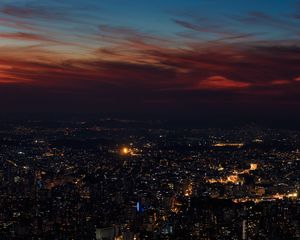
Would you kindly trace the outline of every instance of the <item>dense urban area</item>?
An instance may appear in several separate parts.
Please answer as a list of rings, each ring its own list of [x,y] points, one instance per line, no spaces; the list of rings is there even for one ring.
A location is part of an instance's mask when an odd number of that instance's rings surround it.
[[[300,200],[299,196],[300,184],[300,131],[292,130],[277,130],[250,125],[242,127],[222,129],[217,128],[199,129],[170,127],[158,121],[138,121],[114,119],[100,119],[91,121],[4,121],[0,123],[0,239],[105,239],[109,240],[174,239],[209,239],[229,240],[264,239],[276,240],[282,239],[293,240],[300,239]]]

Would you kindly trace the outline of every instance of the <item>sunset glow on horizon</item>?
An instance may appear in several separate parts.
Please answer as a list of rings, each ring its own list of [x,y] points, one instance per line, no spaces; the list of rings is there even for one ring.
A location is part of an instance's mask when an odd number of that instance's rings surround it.
[[[300,5],[296,0],[282,1],[252,1],[248,3],[238,1],[230,4],[224,1],[150,1],[84,1],[36,1],[32,0],[20,1],[15,0],[0,2],[0,87],[1,101],[10,102],[3,110],[15,110],[26,109],[31,111],[87,109],[93,111],[125,111],[124,106],[130,112],[150,110],[154,113],[162,112],[166,109],[177,111],[192,111],[196,108],[221,110],[225,106],[234,109],[275,109],[279,106],[288,105],[292,111],[298,107],[300,86],[300,56],[299,35],[300,19],[297,13]],[[10,101],[12,94],[18,95],[18,100]]]

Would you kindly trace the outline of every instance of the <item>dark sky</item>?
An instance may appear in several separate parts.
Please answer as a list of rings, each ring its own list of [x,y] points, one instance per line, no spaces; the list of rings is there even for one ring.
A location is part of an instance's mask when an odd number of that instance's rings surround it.
[[[113,0],[93,1],[69,0],[63,1],[1,0],[0,8],[0,112],[98,113],[132,115],[151,115],[190,119],[238,121],[257,120],[265,121],[297,122],[299,118],[300,90],[300,2],[293,0],[255,0],[251,1],[205,0],[168,0],[162,1],[130,0]]]

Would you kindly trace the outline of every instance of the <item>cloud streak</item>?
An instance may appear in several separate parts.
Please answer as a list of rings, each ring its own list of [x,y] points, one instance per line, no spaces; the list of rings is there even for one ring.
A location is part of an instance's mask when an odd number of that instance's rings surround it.
[[[280,103],[292,104],[300,104],[300,100],[296,97],[300,92],[300,47],[295,39],[268,39],[263,31],[246,30],[242,28],[226,27],[204,19],[191,19],[190,16],[174,17],[169,20],[177,27],[171,37],[134,27],[97,22],[93,25],[88,25],[86,31],[77,31],[81,28],[72,21],[65,31],[59,31],[39,22],[40,20],[53,19],[64,22],[67,17],[56,11],[50,11],[40,7],[28,6],[9,6],[1,7],[0,25],[10,28],[0,32],[0,92],[4,97],[15,91],[20,91],[25,96],[32,93],[32,100],[28,101],[29,106],[45,92],[45,99],[53,94],[59,95],[59,99],[66,99],[77,104],[81,98],[82,106],[93,103],[113,108],[142,109],[146,106],[153,109],[173,109],[200,106],[215,106],[226,103],[240,106],[259,106],[260,102],[268,103],[273,106]],[[295,32],[297,24],[286,19],[276,19],[267,14],[254,12],[245,17],[232,17],[228,20],[251,25],[262,24]],[[34,24],[29,23],[35,19]],[[14,44],[11,40],[19,42]]]
[[[66,15],[61,11],[52,8],[48,8],[40,6],[35,6],[27,4],[28,5],[20,6],[10,5],[6,5],[0,8],[0,12],[8,16],[15,17],[21,19],[33,19],[52,20],[64,20],[66,19]]]
[[[9,39],[14,40],[31,41],[45,42],[52,43],[60,43],[60,42],[45,36],[38,34],[22,32],[16,32],[14,33],[0,33],[0,39]]]

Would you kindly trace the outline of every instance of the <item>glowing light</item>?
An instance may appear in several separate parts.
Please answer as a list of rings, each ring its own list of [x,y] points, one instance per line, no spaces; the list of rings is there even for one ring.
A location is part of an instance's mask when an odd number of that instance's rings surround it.
[[[249,169],[241,170],[243,171],[238,171],[234,170],[232,175],[227,176],[226,178],[214,179],[208,179],[208,182],[212,184],[213,183],[223,183],[221,184],[233,183],[235,184],[242,183],[242,181],[239,177],[240,174],[249,174],[250,171],[254,171],[258,168],[258,164],[254,163],[251,163]],[[224,169],[222,168],[221,168],[222,171]],[[220,172],[220,168],[218,169]]]
[[[296,191],[295,193],[291,193],[286,196],[289,198],[297,198],[298,197],[298,193]]]
[[[139,149],[132,147],[131,148],[127,147],[124,147],[120,149],[120,154],[122,155],[137,156],[141,154],[139,153],[140,151]]]
[[[250,165],[250,170],[252,171],[256,170],[258,165],[254,163],[253,163],[251,164]]]
[[[214,147],[235,147],[240,148],[244,146],[244,143],[218,143],[211,145]]]
[[[123,149],[121,150],[123,154],[127,155],[129,153],[129,149],[127,147],[123,147],[125,148],[121,148]]]
[[[229,176],[225,179],[224,178],[216,179],[208,179],[208,182],[212,184],[213,183],[219,183],[223,184],[232,183],[236,184],[241,182],[241,181],[238,176],[239,175],[234,174]]]
[[[228,177],[227,180],[228,182],[237,183],[239,179],[237,175],[232,175]]]
[[[271,198],[276,199],[280,199],[281,201],[284,197],[284,194],[282,194],[276,193],[276,194],[271,196]]]
[[[223,171],[224,169],[222,166],[218,168],[218,171]]]
[[[191,183],[187,186],[187,187],[184,192],[184,196],[189,197],[192,195],[193,191],[193,187]]]

